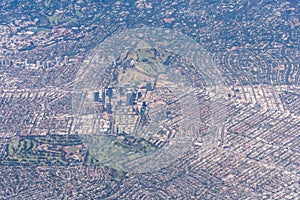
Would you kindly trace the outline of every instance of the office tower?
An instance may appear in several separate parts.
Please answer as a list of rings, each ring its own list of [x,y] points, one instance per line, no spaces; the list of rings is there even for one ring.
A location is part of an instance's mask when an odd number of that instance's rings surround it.
[[[124,90],[123,87],[119,87],[119,91],[120,95],[123,95],[124,94]]]
[[[129,90],[127,89],[130,88],[130,83],[126,83],[124,84],[125,90]]]
[[[129,92],[126,92],[126,104],[127,106],[132,105],[133,105],[133,93],[131,91],[127,91]]]
[[[152,87],[151,82],[147,82],[146,85],[146,91],[151,91],[152,89]]]
[[[107,90],[107,91],[106,95],[110,98],[112,98],[113,92],[113,90],[110,86]]]
[[[105,105],[105,90],[102,90],[102,96],[101,94],[102,100],[102,104]]]
[[[94,102],[99,102],[99,92],[94,92]]]
[[[110,103],[107,103],[106,106],[106,112],[109,114],[113,113],[112,112],[112,107]]]

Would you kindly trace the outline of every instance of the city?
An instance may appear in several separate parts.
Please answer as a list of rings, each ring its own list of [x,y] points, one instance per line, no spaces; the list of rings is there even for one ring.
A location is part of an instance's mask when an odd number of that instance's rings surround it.
[[[295,199],[299,198],[299,171],[300,149],[299,83],[300,77],[299,46],[300,38],[299,2],[292,0],[276,1],[242,0],[216,1],[212,0],[194,1],[156,1],[140,0],[132,2],[112,1],[54,1],[48,0],[22,1],[5,0],[0,3],[0,164],[1,171],[0,199]],[[163,76],[163,69],[156,69],[161,79],[155,87],[155,77],[150,69],[137,63],[153,62],[153,48],[148,51],[149,55],[137,62],[134,51],[128,58],[120,57],[113,66],[107,66],[108,71],[98,88],[93,88],[89,94],[89,101],[77,110],[86,111],[86,116],[80,114],[81,122],[89,129],[80,129],[78,118],[73,112],[74,85],[79,69],[87,63],[95,48],[109,38],[132,29],[144,27],[156,27],[178,31],[205,48],[201,55],[191,55],[200,66],[215,66],[223,84],[219,89],[225,93],[219,103],[209,96],[211,87],[207,78],[187,61],[168,52],[158,57],[159,62],[167,66],[166,57],[172,58],[169,66],[182,66],[169,73],[170,77]],[[192,129],[193,139],[182,153],[162,168],[142,173],[123,171],[112,165],[114,158],[99,159],[94,153],[97,148],[89,149],[83,133],[97,132],[114,142],[115,150],[124,149],[136,155],[153,154],[167,148],[174,139],[178,127],[193,126],[193,114],[199,118],[196,130]],[[220,132],[209,139],[210,125],[223,124]],[[193,90],[186,90],[176,82],[177,72]],[[191,116],[181,116],[179,111],[184,108]],[[172,93],[175,86],[179,89],[177,94]],[[114,154],[118,159],[126,154]],[[153,129],[160,123],[162,129]],[[145,80],[134,84],[132,80]],[[98,120],[94,127],[92,118]],[[89,104],[91,111],[86,108]]]

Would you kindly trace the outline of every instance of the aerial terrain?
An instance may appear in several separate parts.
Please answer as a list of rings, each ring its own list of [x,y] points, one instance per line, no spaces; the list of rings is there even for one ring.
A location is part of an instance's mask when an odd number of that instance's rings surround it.
[[[221,199],[300,199],[300,2],[296,0],[137,0],[124,1],[106,0],[101,1],[85,0],[2,0],[0,7],[0,199]]]

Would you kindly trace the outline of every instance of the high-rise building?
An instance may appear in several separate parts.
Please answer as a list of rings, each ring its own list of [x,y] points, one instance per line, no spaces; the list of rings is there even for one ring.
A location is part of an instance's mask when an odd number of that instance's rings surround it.
[[[64,57],[64,64],[67,65],[69,61],[69,59],[67,55],[65,56]]]
[[[124,84],[125,90],[129,90],[127,89],[130,88],[130,83],[126,83]]]
[[[105,90],[102,90],[102,95],[101,96],[102,100],[102,104],[105,105]]]
[[[136,83],[133,83],[132,86],[133,90],[136,90],[137,88],[137,87]]]
[[[99,102],[99,92],[94,92],[94,102]]]
[[[112,98],[113,92],[113,90],[110,86],[107,90],[106,95],[110,98]]]
[[[46,69],[47,68],[46,63],[46,61],[43,61],[42,63],[43,69]]]
[[[137,97],[139,100],[142,96],[142,93],[139,91],[137,95]]]
[[[137,97],[137,93],[135,92],[133,92],[132,99],[132,105],[136,105],[136,101],[135,101]]]
[[[112,107],[110,103],[107,103],[106,106],[106,112],[109,114],[113,113],[112,112]]]
[[[151,91],[152,89],[152,87],[151,82],[147,82],[146,85],[146,91]]]
[[[58,66],[61,62],[61,57],[60,56],[55,58],[55,62]]]
[[[119,87],[119,91],[120,95],[123,95],[124,93],[123,87]]]
[[[133,93],[131,91],[127,91],[129,92],[126,92],[126,104],[127,106],[132,105],[133,105]]]
[[[51,66],[51,62],[49,61],[48,60],[46,64],[47,68],[50,68]]]
[[[9,66],[9,60],[8,59],[4,59],[4,66]]]
[[[38,60],[37,59],[36,64],[37,68],[39,69],[41,66],[41,62]]]

